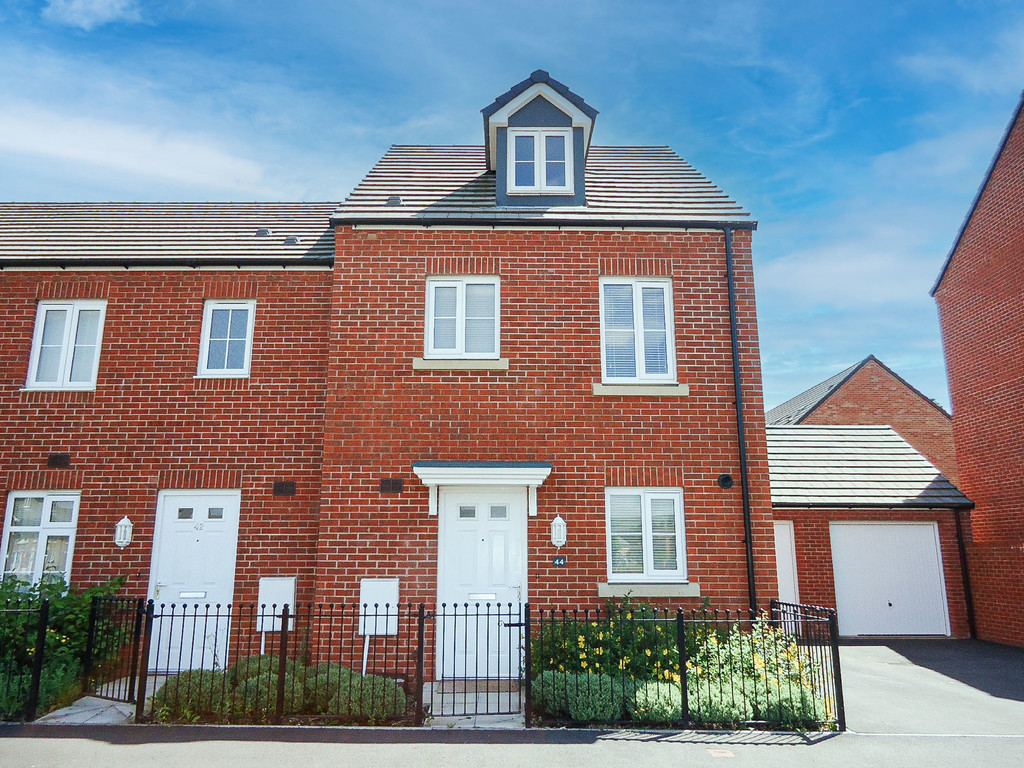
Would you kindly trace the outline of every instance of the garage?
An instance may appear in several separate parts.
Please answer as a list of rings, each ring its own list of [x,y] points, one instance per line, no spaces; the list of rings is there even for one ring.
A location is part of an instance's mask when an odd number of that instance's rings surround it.
[[[938,526],[935,522],[909,523],[865,523],[831,522],[830,535],[839,629],[842,635],[948,635],[950,630]]]

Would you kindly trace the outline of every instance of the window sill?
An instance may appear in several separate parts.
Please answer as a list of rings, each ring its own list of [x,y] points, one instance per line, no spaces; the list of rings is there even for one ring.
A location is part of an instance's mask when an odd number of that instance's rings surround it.
[[[622,598],[626,597],[645,598],[652,598],[701,597],[701,592],[698,582],[691,581],[679,583],[598,583],[598,596],[602,598]]]
[[[610,396],[635,396],[658,397],[684,397],[689,396],[689,384],[605,384],[593,383],[593,395]]]
[[[504,371],[509,370],[509,362],[508,358],[490,359],[436,359],[412,358],[412,370],[433,370],[437,371],[452,370],[465,370]]]
[[[57,386],[25,386],[18,391],[27,393],[34,392],[48,392],[52,393],[67,392],[77,393],[92,392],[96,392],[96,385],[95,384],[85,387]]]
[[[247,373],[201,373],[194,376],[195,379],[245,379],[250,377],[250,373],[246,372]]]
[[[574,190],[570,188],[562,189],[540,189],[516,188],[507,190],[507,194],[511,196],[521,195],[526,196],[544,195],[547,196],[574,196]]]

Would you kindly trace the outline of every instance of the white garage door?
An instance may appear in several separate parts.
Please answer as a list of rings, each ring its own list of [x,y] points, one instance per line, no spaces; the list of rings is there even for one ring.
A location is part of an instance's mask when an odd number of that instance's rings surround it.
[[[937,523],[905,524],[830,523],[830,532],[839,626],[841,635],[949,635],[949,624]]]

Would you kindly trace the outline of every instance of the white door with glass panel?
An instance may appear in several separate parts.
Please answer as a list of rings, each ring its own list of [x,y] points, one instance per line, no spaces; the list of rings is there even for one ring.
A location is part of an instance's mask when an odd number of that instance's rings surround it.
[[[608,519],[609,580],[622,582],[643,581],[684,581],[686,577],[685,549],[682,522],[682,495],[680,490],[665,489],[617,488],[606,490],[606,503]]]
[[[64,493],[14,492],[9,495],[3,540],[4,562],[3,580],[13,579],[28,584],[40,583],[67,584],[73,550],[79,500],[78,494]]]
[[[240,491],[162,491],[159,495],[149,597],[156,603],[156,614],[165,616],[155,622],[150,663],[152,669],[167,670],[222,667],[225,663],[229,631],[227,608],[233,598],[240,502]],[[206,605],[219,606],[223,619],[207,619]],[[202,618],[194,620],[196,613]]]
[[[526,537],[526,487],[475,487],[471,488],[440,488],[439,527],[438,601],[446,618],[438,622],[439,677],[518,679],[522,636],[520,627],[512,626],[521,622],[520,604],[527,600]]]

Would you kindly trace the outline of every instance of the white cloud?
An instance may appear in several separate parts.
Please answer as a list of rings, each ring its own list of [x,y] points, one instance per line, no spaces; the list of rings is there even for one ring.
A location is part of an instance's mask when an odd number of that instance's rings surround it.
[[[967,90],[983,94],[996,94],[1010,90],[1019,90],[1024,79],[1024,23],[1018,23],[1003,30],[986,44],[986,53],[982,55],[965,55],[938,49],[903,57],[897,61],[902,67],[923,80],[953,83]]]
[[[262,167],[253,161],[235,156],[200,136],[162,131],[151,127],[77,116],[26,104],[8,104],[0,115],[0,149],[13,153],[24,153],[76,163],[82,163],[121,173],[128,173],[254,195],[266,194]]]
[[[80,28],[86,31],[112,22],[135,23],[141,21],[141,13],[136,0],[47,0],[47,5],[42,12],[43,17],[52,22]]]

